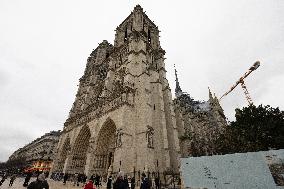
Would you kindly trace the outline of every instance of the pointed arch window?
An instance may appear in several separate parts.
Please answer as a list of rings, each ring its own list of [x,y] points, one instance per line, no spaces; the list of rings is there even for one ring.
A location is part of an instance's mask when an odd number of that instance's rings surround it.
[[[151,32],[149,28],[148,31],[148,43],[151,44]]]
[[[127,41],[128,38],[127,27],[125,29],[124,38],[124,42]]]

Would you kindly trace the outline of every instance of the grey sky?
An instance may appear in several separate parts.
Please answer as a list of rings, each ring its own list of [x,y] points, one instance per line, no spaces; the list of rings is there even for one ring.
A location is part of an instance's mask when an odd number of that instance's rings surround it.
[[[114,30],[130,13],[135,5],[139,4],[143,7],[147,14],[158,26],[161,31],[161,45],[166,51],[166,61],[167,77],[174,91],[174,76],[173,65],[176,64],[182,89],[198,100],[208,100],[208,86],[219,97],[231,87],[235,82],[256,60],[260,60],[261,64],[260,68],[249,76],[246,81],[248,89],[255,104],[267,104],[284,109],[283,93],[284,71],[284,0],[236,0],[202,1],[168,1],[162,0],[150,1],[139,1],[113,0],[101,1],[87,0],[83,1],[57,0],[40,1],[36,0],[0,0],[0,119],[0,161],[6,161],[13,151],[49,131],[62,129],[75,97],[78,81],[83,73],[88,55],[104,38],[113,44]],[[226,115],[230,120],[234,120],[234,108],[247,106],[242,89],[239,87],[221,101]]]

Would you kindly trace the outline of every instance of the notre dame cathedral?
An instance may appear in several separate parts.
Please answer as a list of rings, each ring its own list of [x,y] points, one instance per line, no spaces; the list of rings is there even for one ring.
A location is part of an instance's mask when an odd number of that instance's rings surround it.
[[[207,155],[214,154],[214,146],[212,142],[226,125],[226,119],[217,98],[212,96],[209,90],[209,100],[204,102],[196,101],[188,94],[183,92],[176,76],[176,85],[175,96],[174,100],[166,77],[165,60],[165,52],[160,45],[158,27],[150,20],[141,7],[137,5],[131,13],[116,29],[114,45],[104,40],[88,57],[84,74],[80,79],[79,87],[69,117],[65,122],[63,131],[59,141],[52,171],[57,172],[72,173],[99,174],[105,177],[110,174],[115,174],[121,171],[129,175],[136,176],[143,172],[152,174],[170,172],[179,173],[179,157],[194,156],[202,151]]]

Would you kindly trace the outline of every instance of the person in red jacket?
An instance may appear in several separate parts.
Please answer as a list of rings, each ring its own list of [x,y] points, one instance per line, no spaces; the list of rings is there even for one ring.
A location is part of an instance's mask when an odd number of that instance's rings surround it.
[[[85,185],[84,189],[96,189],[93,185],[93,181],[92,180],[88,180],[90,181]]]

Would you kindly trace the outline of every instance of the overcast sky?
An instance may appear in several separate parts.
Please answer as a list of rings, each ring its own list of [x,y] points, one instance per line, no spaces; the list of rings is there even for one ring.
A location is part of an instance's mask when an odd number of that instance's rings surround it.
[[[245,80],[249,91],[255,104],[267,104],[284,109],[283,93],[284,71],[284,0],[234,0],[205,1],[201,0],[167,1],[163,0],[147,1],[106,0],[102,1],[88,0],[81,1],[61,0],[0,0],[0,161],[6,161],[12,152],[47,132],[62,129],[75,97],[77,89],[78,79],[82,76],[88,55],[105,39],[113,43],[116,28],[130,13],[136,4],[140,4],[148,16],[159,26],[161,46],[166,52],[166,60],[167,77],[170,83],[172,91],[174,91],[174,69],[172,65],[176,64],[182,90],[188,92],[195,100],[208,100],[208,86],[219,97],[231,87],[242,74],[258,59],[262,65]],[[223,99],[221,103],[229,120],[234,120],[234,108],[246,106],[247,102],[241,88],[237,87],[234,91]]]

